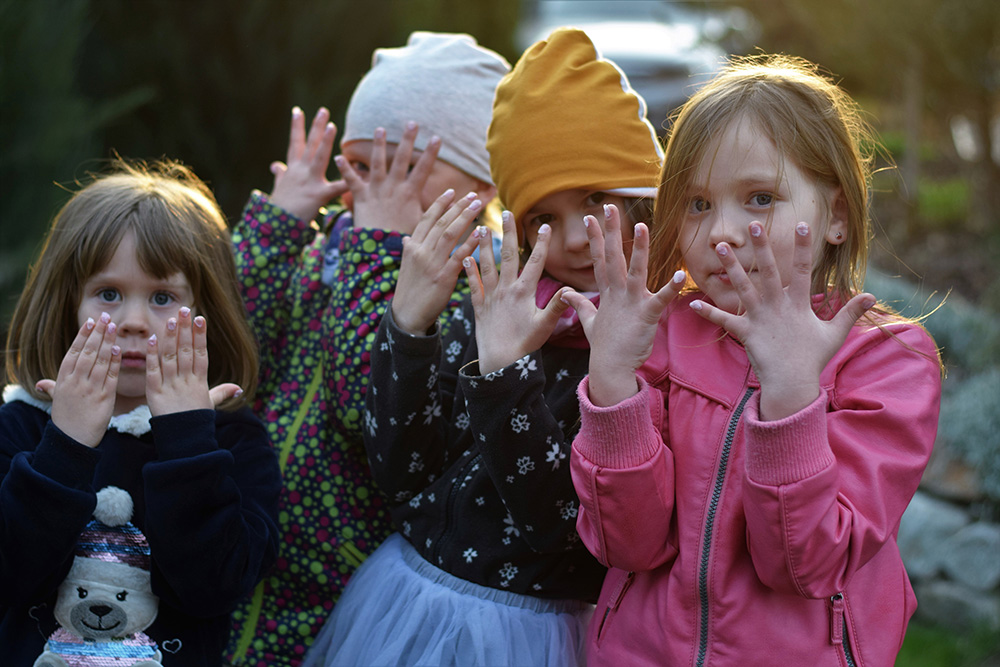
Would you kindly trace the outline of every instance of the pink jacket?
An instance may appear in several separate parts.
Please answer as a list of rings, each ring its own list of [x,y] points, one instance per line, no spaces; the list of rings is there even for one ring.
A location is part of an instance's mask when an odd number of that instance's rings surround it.
[[[742,345],[688,308],[689,295],[661,323],[653,354],[641,371],[640,393],[616,406],[601,409],[589,403],[586,378],[579,387],[583,426],[573,445],[572,474],[581,502],[577,528],[591,552],[610,568],[588,634],[589,665],[893,665],[916,601],[895,544],[899,521],[920,480],[936,436],[940,398],[940,371],[934,342],[922,328],[897,321],[880,329],[858,325],[821,376],[822,395],[812,405],[783,421],[758,421],[758,384]]]

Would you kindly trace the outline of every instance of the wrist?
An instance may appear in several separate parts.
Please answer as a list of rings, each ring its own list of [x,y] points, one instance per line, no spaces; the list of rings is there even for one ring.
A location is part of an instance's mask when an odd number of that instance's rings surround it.
[[[608,369],[596,368],[592,365],[590,371],[590,375],[588,383],[588,393],[591,403],[598,407],[608,407],[616,405],[635,395],[639,390],[639,384],[634,371],[619,369]]]

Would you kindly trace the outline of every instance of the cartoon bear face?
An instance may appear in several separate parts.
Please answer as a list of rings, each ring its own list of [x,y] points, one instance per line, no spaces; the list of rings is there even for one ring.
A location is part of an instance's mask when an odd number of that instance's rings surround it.
[[[60,587],[55,609],[56,620],[65,628],[70,629],[85,640],[104,641],[125,637],[144,630],[155,620],[158,608],[158,598],[152,593],[148,571],[122,564],[77,557],[68,575]]]

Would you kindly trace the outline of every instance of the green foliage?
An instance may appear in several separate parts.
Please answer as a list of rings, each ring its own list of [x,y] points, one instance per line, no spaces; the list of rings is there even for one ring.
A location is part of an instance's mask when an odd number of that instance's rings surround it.
[[[953,178],[942,181],[933,181],[925,179],[921,181],[917,195],[917,208],[919,217],[927,227],[936,229],[960,227],[967,219],[969,214],[970,194],[970,185],[964,178]]]
[[[989,664],[996,664],[990,660],[995,659],[1000,651],[1000,637],[994,632],[984,629],[977,629],[965,634],[957,634],[941,628],[928,626],[916,623],[910,623],[902,648],[895,663],[895,667],[984,667]]]
[[[125,157],[149,159],[166,155],[189,164],[212,188],[230,220],[239,212],[251,188],[271,189],[269,163],[284,158],[291,107],[300,105],[310,117],[321,105],[330,108],[333,120],[340,126],[352,91],[369,66],[374,48],[403,45],[412,30],[467,32],[512,60],[513,30],[517,20],[517,4],[506,0],[347,0],[214,0],[206,2],[95,0],[0,0],[0,213],[0,322],[6,326],[32,258],[52,216],[69,195],[54,183],[71,185],[115,152]]]
[[[101,150],[95,136],[100,129],[136,108],[149,98],[149,90],[142,86],[128,85],[99,101],[84,96],[77,85],[79,53],[90,29],[88,0],[41,0],[29,3],[18,0],[0,0],[0,146],[0,253],[0,318],[7,323],[29,262],[50,219],[68,194],[53,182],[71,184],[80,174],[79,167]]]

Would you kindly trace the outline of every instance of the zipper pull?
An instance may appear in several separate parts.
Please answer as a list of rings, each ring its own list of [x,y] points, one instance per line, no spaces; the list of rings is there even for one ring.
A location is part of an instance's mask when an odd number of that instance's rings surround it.
[[[608,602],[608,610],[616,610],[625,594],[635,577],[635,572],[629,571],[619,582],[611,596]]]
[[[843,643],[844,611],[844,601],[842,593],[838,593],[829,598],[832,604],[831,609],[830,643],[834,645],[839,645]]]

